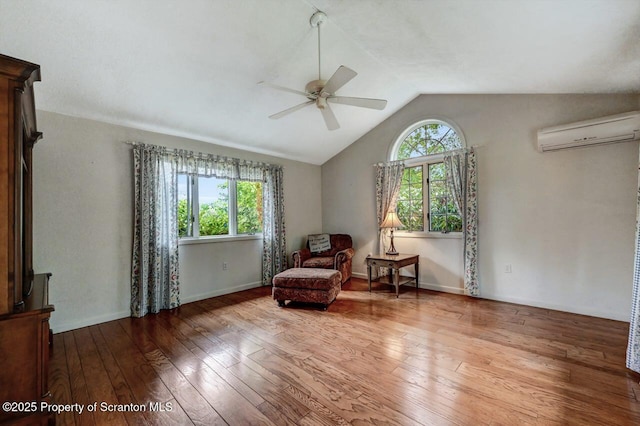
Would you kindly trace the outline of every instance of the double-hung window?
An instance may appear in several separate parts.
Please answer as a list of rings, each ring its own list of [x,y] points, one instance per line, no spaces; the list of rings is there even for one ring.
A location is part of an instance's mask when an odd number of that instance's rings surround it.
[[[393,146],[391,154],[391,160],[404,160],[406,166],[402,179],[397,205],[397,214],[404,226],[400,231],[445,233],[462,231],[462,219],[455,206],[446,182],[446,175],[443,157],[446,152],[462,148],[464,143],[460,132],[455,130],[454,126],[441,120],[424,120],[412,126],[403,133]]]
[[[263,213],[262,206],[262,182],[245,181],[178,174],[178,229],[179,237],[194,237],[250,235],[262,232]]]

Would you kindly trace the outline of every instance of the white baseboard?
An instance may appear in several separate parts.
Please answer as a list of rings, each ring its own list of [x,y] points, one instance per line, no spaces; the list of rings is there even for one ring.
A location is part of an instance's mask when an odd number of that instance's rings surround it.
[[[452,287],[448,286],[444,286],[436,284],[419,282],[419,288],[437,291],[456,294],[464,294],[464,290],[461,288]],[[368,280],[367,274],[354,272],[353,271],[352,276],[363,279]]]
[[[125,318],[130,316],[130,311],[121,311],[117,312],[103,315],[87,318],[72,321],[64,322],[60,324],[52,324],[52,331],[56,334],[77,329],[102,323],[120,319]]]
[[[526,299],[510,297],[505,297],[488,294],[482,294],[482,298],[492,300],[566,312],[603,318],[626,322],[630,322],[628,316],[622,315],[618,312],[603,311],[595,309],[582,307],[578,308],[571,306],[549,303]],[[121,311],[113,313],[72,321],[65,322],[58,324],[52,324],[52,330],[56,334],[123,318],[130,317],[130,311]],[[262,282],[254,282],[222,289],[217,289],[213,291],[189,296],[181,298],[181,303],[184,304],[232,293],[238,292],[262,286]],[[420,288],[437,291],[455,294],[464,294],[464,289],[428,283],[420,283]],[[354,271],[353,276],[358,278],[367,279],[367,275],[363,273],[355,273]]]
[[[103,315],[55,324],[52,329],[55,334],[73,330],[98,324],[111,321],[129,317],[130,315],[130,311],[123,311],[119,312]],[[184,304],[209,298],[237,292],[253,288],[259,287],[263,284],[260,282],[254,282],[232,287],[226,288],[184,297],[181,297],[181,304]]]
[[[462,295],[463,293],[464,295],[464,289],[460,288],[445,286],[434,284],[428,284],[430,283],[424,284],[420,283],[419,287],[422,288],[430,290],[443,292]]]
[[[630,318],[628,316],[616,311],[605,311],[587,307],[580,307],[558,304],[542,302],[541,301],[514,297],[505,297],[482,293],[480,298],[491,300],[517,304],[522,305],[571,313],[626,322],[629,322]],[[420,283],[419,287],[431,290],[457,294],[464,294],[463,288],[450,287],[427,283]],[[367,274],[361,273],[353,273],[353,276],[364,279],[368,279]]]
[[[228,294],[255,288],[262,286],[262,282],[251,282],[253,283],[242,284],[237,286],[218,289],[208,292],[198,294],[194,295],[185,296],[181,296],[181,304],[189,303],[210,298]]]
[[[621,315],[620,312],[610,311],[604,311],[588,307],[579,307],[543,302],[535,300],[525,299],[514,297],[505,297],[482,293],[480,297],[486,299],[511,303],[546,309],[572,313],[589,316],[627,322],[631,321],[628,315]]]

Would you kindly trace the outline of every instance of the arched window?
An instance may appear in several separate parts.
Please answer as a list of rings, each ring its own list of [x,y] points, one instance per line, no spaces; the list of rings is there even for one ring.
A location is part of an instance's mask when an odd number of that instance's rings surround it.
[[[466,147],[461,131],[452,123],[437,119],[428,119],[416,123],[405,130],[391,147],[390,160],[404,160],[406,165],[398,198],[397,213],[404,226],[402,230],[410,232],[436,232],[445,233],[462,231],[462,220],[455,206],[446,183],[446,177],[443,159],[444,153]]]

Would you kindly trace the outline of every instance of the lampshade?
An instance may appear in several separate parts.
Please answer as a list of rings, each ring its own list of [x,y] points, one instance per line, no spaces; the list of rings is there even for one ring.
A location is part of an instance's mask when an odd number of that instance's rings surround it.
[[[402,227],[404,226],[400,220],[399,219],[395,211],[389,211],[383,222],[380,226],[380,228],[395,228]]]

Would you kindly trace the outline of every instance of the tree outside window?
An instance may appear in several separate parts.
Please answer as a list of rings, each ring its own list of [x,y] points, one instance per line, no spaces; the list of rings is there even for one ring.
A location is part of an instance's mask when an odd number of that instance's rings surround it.
[[[262,232],[263,216],[263,201],[262,182],[237,181],[237,234],[253,234]]]
[[[463,142],[452,126],[445,122],[438,120],[426,120],[410,128],[403,138],[396,143],[397,147],[393,160],[405,160],[406,167],[402,178],[397,206],[397,213],[404,226],[403,231],[420,231],[441,232],[462,232],[462,220],[456,208],[446,183],[445,167],[442,159],[443,153],[463,147]]]
[[[397,213],[400,220],[404,225],[404,230],[415,231],[424,231],[423,190],[423,166],[418,166],[405,168],[401,183],[397,206]]]
[[[184,174],[180,174],[178,184],[178,228],[180,237],[196,237],[230,235],[255,234],[262,232],[263,211],[262,204],[262,182],[239,181],[223,179],[212,177],[194,177]]]

